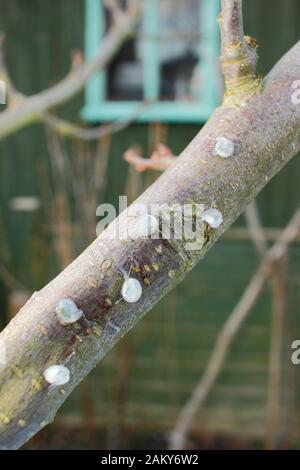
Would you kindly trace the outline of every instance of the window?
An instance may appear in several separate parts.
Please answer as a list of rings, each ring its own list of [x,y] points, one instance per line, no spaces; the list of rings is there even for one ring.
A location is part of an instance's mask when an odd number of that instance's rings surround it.
[[[143,17],[134,36],[125,43],[118,54],[106,70],[96,74],[87,84],[85,105],[81,115],[86,121],[95,122],[125,119],[134,114],[141,103],[146,100],[152,102],[139,113],[138,120],[143,122],[152,121],[177,122],[205,122],[218,104],[219,56],[219,33],[216,18],[220,10],[219,0],[142,0],[144,4]],[[86,0],[86,6],[86,57],[92,57],[106,31],[110,20],[102,0]],[[119,0],[124,4],[125,0]]]

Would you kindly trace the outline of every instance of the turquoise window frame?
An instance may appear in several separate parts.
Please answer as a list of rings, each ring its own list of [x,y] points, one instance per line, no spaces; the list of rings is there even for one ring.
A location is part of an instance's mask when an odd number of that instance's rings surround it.
[[[218,88],[219,90],[217,67],[220,50],[219,41],[219,30],[216,19],[220,10],[220,0],[202,0],[201,15],[199,19],[203,38],[201,47],[203,52],[203,57],[200,64],[203,85],[199,91],[198,99],[192,102],[174,101],[158,101],[160,81],[159,62],[159,51],[155,40],[145,40],[144,48],[145,52],[143,61],[144,79],[144,99],[154,101],[141,110],[141,102],[133,101],[108,101],[105,94],[107,75],[105,70],[94,74],[87,84],[85,91],[85,105],[81,112],[81,116],[85,121],[93,123],[126,119],[136,114],[138,122],[149,122],[154,121],[174,123],[198,123],[205,122],[219,103]],[[93,57],[101,42],[105,29],[105,21],[102,0],[85,0],[85,53],[88,58]],[[143,17],[143,26],[145,38],[158,36],[158,0],[145,0],[145,7]]]

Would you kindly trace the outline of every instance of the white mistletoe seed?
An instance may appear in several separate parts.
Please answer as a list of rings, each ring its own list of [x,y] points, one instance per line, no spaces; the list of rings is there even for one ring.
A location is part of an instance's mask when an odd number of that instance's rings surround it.
[[[130,235],[134,238],[146,238],[154,234],[158,229],[158,222],[156,218],[152,215],[150,214],[144,214],[136,219],[134,224],[130,229]]]
[[[216,142],[215,149],[215,154],[223,158],[228,158],[233,156],[234,155],[235,147],[234,142],[224,137],[219,137]]]
[[[44,377],[46,381],[50,384],[54,386],[60,386],[65,384],[69,382],[70,378],[70,373],[69,369],[62,365],[53,365],[49,367],[44,371]]]
[[[137,302],[140,298],[142,294],[142,287],[140,283],[137,279],[132,278],[128,278],[123,284],[122,286],[121,293],[123,298],[126,302],[133,303]]]
[[[67,298],[65,299],[60,300],[56,306],[56,313],[59,319],[62,324],[70,324],[75,322],[79,320],[83,314],[82,310],[78,309],[74,301],[70,299]]]
[[[210,227],[215,228],[219,227],[222,223],[223,221],[223,217],[220,211],[214,208],[210,208],[206,210],[205,210],[203,214],[203,219]]]

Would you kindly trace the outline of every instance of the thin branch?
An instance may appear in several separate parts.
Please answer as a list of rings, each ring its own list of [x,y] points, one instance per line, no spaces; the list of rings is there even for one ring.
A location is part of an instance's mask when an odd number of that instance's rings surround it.
[[[230,346],[244,320],[250,312],[254,304],[262,289],[266,279],[266,273],[265,269],[260,268],[251,280],[235,308],[228,318],[219,335],[208,362],[203,375],[197,384],[191,396],[181,410],[179,417],[171,434],[169,448],[172,449],[184,449],[186,441],[187,434],[197,413],[213,386],[222,369]]]
[[[250,235],[254,245],[259,255],[262,257],[266,254],[267,248],[267,244],[264,232],[263,226],[262,226],[257,206],[256,202],[254,200],[247,208],[245,212],[245,217]]]
[[[264,285],[266,280],[269,276],[273,266],[286,253],[288,246],[298,234],[300,229],[300,210],[298,210],[282,233],[279,239],[275,244],[266,254],[265,258],[260,267],[252,278],[235,308],[226,321],[219,335],[202,377],[196,386],[191,396],[182,409],[170,437],[170,443],[169,448],[178,450],[184,448],[188,431],[191,427],[192,423],[216,381],[222,369],[230,347],[238,332],[243,323],[249,314],[259,295]]]
[[[23,290],[25,290],[24,286],[22,285],[20,281],[16,279],[12,273],[7,269],[4,263],[0,262],[0,271],[1,279],[3,280],[5,285],[8,290],[11,290],[17,287]]]
[[[135,168],[135,170],[139,172],[143,172],[149,170],[164,171],[176,163],[177,157],[173,153],[170,148],[163,144],[159,143],[156,147],[150,158],[144,158],[133,148],[128,149],[124,154],[123,159]]]
[[[242,0],[222,0],[222,17],[223,21],[222,36],[222,47],[225,54],[227,53],[228,49],[234,46],[239,46],[244,40],[243,16],[242,7]]]
[[[119,5],[118,0],[104,0],[104,5],[109,11],[111,15],[113,21],[115,25],[117,25],[121,18],[123,13],[122,10]]]
[[[225,98],[236,103],[243,102],[258,92],[260,87],[261,81],[256,75],[256,69],[258,57],[257,54],[257,45],[256,41],[248,36],[244,36],[242,6],[242,0],[222,0],[222,9],[219,21],[221,32],[222,53],[221,59],[226,88],[226,93]]]
[[[5,61],[5,52],[4,48],[5,38],[5,34],[2,32],[0,32],[0,80],[5,83],[6,93],[7,104],[12,108],[17,106],[23,101],[25,97],[20,93],[16,89],[8,73]]]
[[[269,372],[267,398],[266,429],[265,448],[269,450],[275,449],[278,443],[282,415],[281,412],[281,390],[283,365],[282,362],[283,343],[284,339],[284,319],[287,308],[288,296],[286,277],[287,269],[287,256],[283,256],[280,261],[273,265],[272,274],[272,313],[269,358]]]
[[[243,227],[239,227],[235,226],[236,227],[232,227],[224,234],[223,239],[229,240],[231,241],[235,240],[240,241],[247,241],[251,240],[248,229]],[[264,232],[265,236],[267,242],[273,242],[277,240],[280,232],[280,228],[275,228],[269,227],[271,228],[264,228]],[[299,243],[300,241],[300,234],[296,237],[295,242]]]

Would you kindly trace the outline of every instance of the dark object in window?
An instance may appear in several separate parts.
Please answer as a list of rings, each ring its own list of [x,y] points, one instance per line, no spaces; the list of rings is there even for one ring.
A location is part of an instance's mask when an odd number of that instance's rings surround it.
[[[165,62],[161,65],[161,79],[160,98],[163,100],[191,100],[193,93],[192,86],[194,74],[199,61],[197,56],[191,52],[187,52],[185,55]]]

